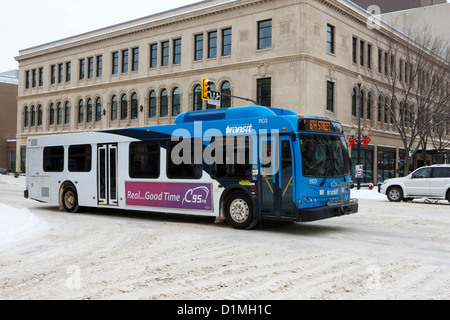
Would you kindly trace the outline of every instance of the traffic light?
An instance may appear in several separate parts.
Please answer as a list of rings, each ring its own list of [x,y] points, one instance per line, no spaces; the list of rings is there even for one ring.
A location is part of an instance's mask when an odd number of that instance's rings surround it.
[[[202,99],[205,100],[209,100],[210,98],[210,93],[211,89],[210,86],[213,82],[208,79],[204,78],[202,80]]]

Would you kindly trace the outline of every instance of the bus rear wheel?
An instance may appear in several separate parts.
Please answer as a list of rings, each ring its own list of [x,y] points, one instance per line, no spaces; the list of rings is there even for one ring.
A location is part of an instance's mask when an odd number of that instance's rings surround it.
[[[237,229],[251,229],[255,227],[257,222],[254,215],[253,206],[251,200],[245,193],[241,192],[233,192],[228,198],[226,202],[225,212],[225,216],[228,223],[233,227]]]
[[[79,208],[78,204],[78,200],[77,193],[74,187],[73,186],[69,186],[64,189],[62,196],[62,203],[65,210],[72,213],[77,212]]]

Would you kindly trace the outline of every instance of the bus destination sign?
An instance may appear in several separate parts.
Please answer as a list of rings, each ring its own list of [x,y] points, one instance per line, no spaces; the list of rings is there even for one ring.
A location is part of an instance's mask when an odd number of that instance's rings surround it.
[[[342,126],[340,123],[328,121],[329,120],[313,119],[300,119],[299,121],[299,125],[298,130],[301,131],[316,131],[323,132],[338,133],[342,133],[343,131]]]

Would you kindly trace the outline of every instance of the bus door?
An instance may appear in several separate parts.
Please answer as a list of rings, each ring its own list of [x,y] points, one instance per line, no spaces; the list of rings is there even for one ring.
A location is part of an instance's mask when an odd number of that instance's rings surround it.
[[[261,212],[264,214],[279,217],[285,217],[294,213],[294,185],[295,181],[294,177],[293,158],[291,137],[287,136],[283,136],[278,139],[273,139],[270,137],[262,137],[260,141],[261,159],[260,163],[261,181]],[[278,150],[274,154],[273,150]]]
[[[118,148],[117,144],[98,144],[98,154],[97,158],[98,166],[97,188],[98,192],[98,205],[109,205],[116,206],[118,205],[117,194],[117,168]]]

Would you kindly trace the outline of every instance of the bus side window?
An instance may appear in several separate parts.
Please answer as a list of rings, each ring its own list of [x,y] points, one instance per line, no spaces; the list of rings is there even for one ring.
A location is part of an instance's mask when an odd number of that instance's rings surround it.
[[[58,147],[48,147],[44,148],[43,155],[43,166],[44,172],[62,172],[64,169],[64,147],[60,146],[56,146]]]
[[[69,159],[68,166],[70,172],[90,172],[92,164],[91,165],[92,149],[91,145],[79,145],[75,146],[69,146]]]
[[[130,143],[129,150],[129,176],[132,178],[140,178],[155,179],[159,178],[160,174],[160,143],[157,141],[145,141],[141,142],[134,142]]]
[[[202,157],[198,155],[196,156],[195,150],[202,147],[202,139],[189,139],[189,141],[183,143],[183,140],[177,141],[168,141],[167,148],[167,177],[170,179],[201,179],[203,168]],[[181,147],[177,145],[182,144]]]

